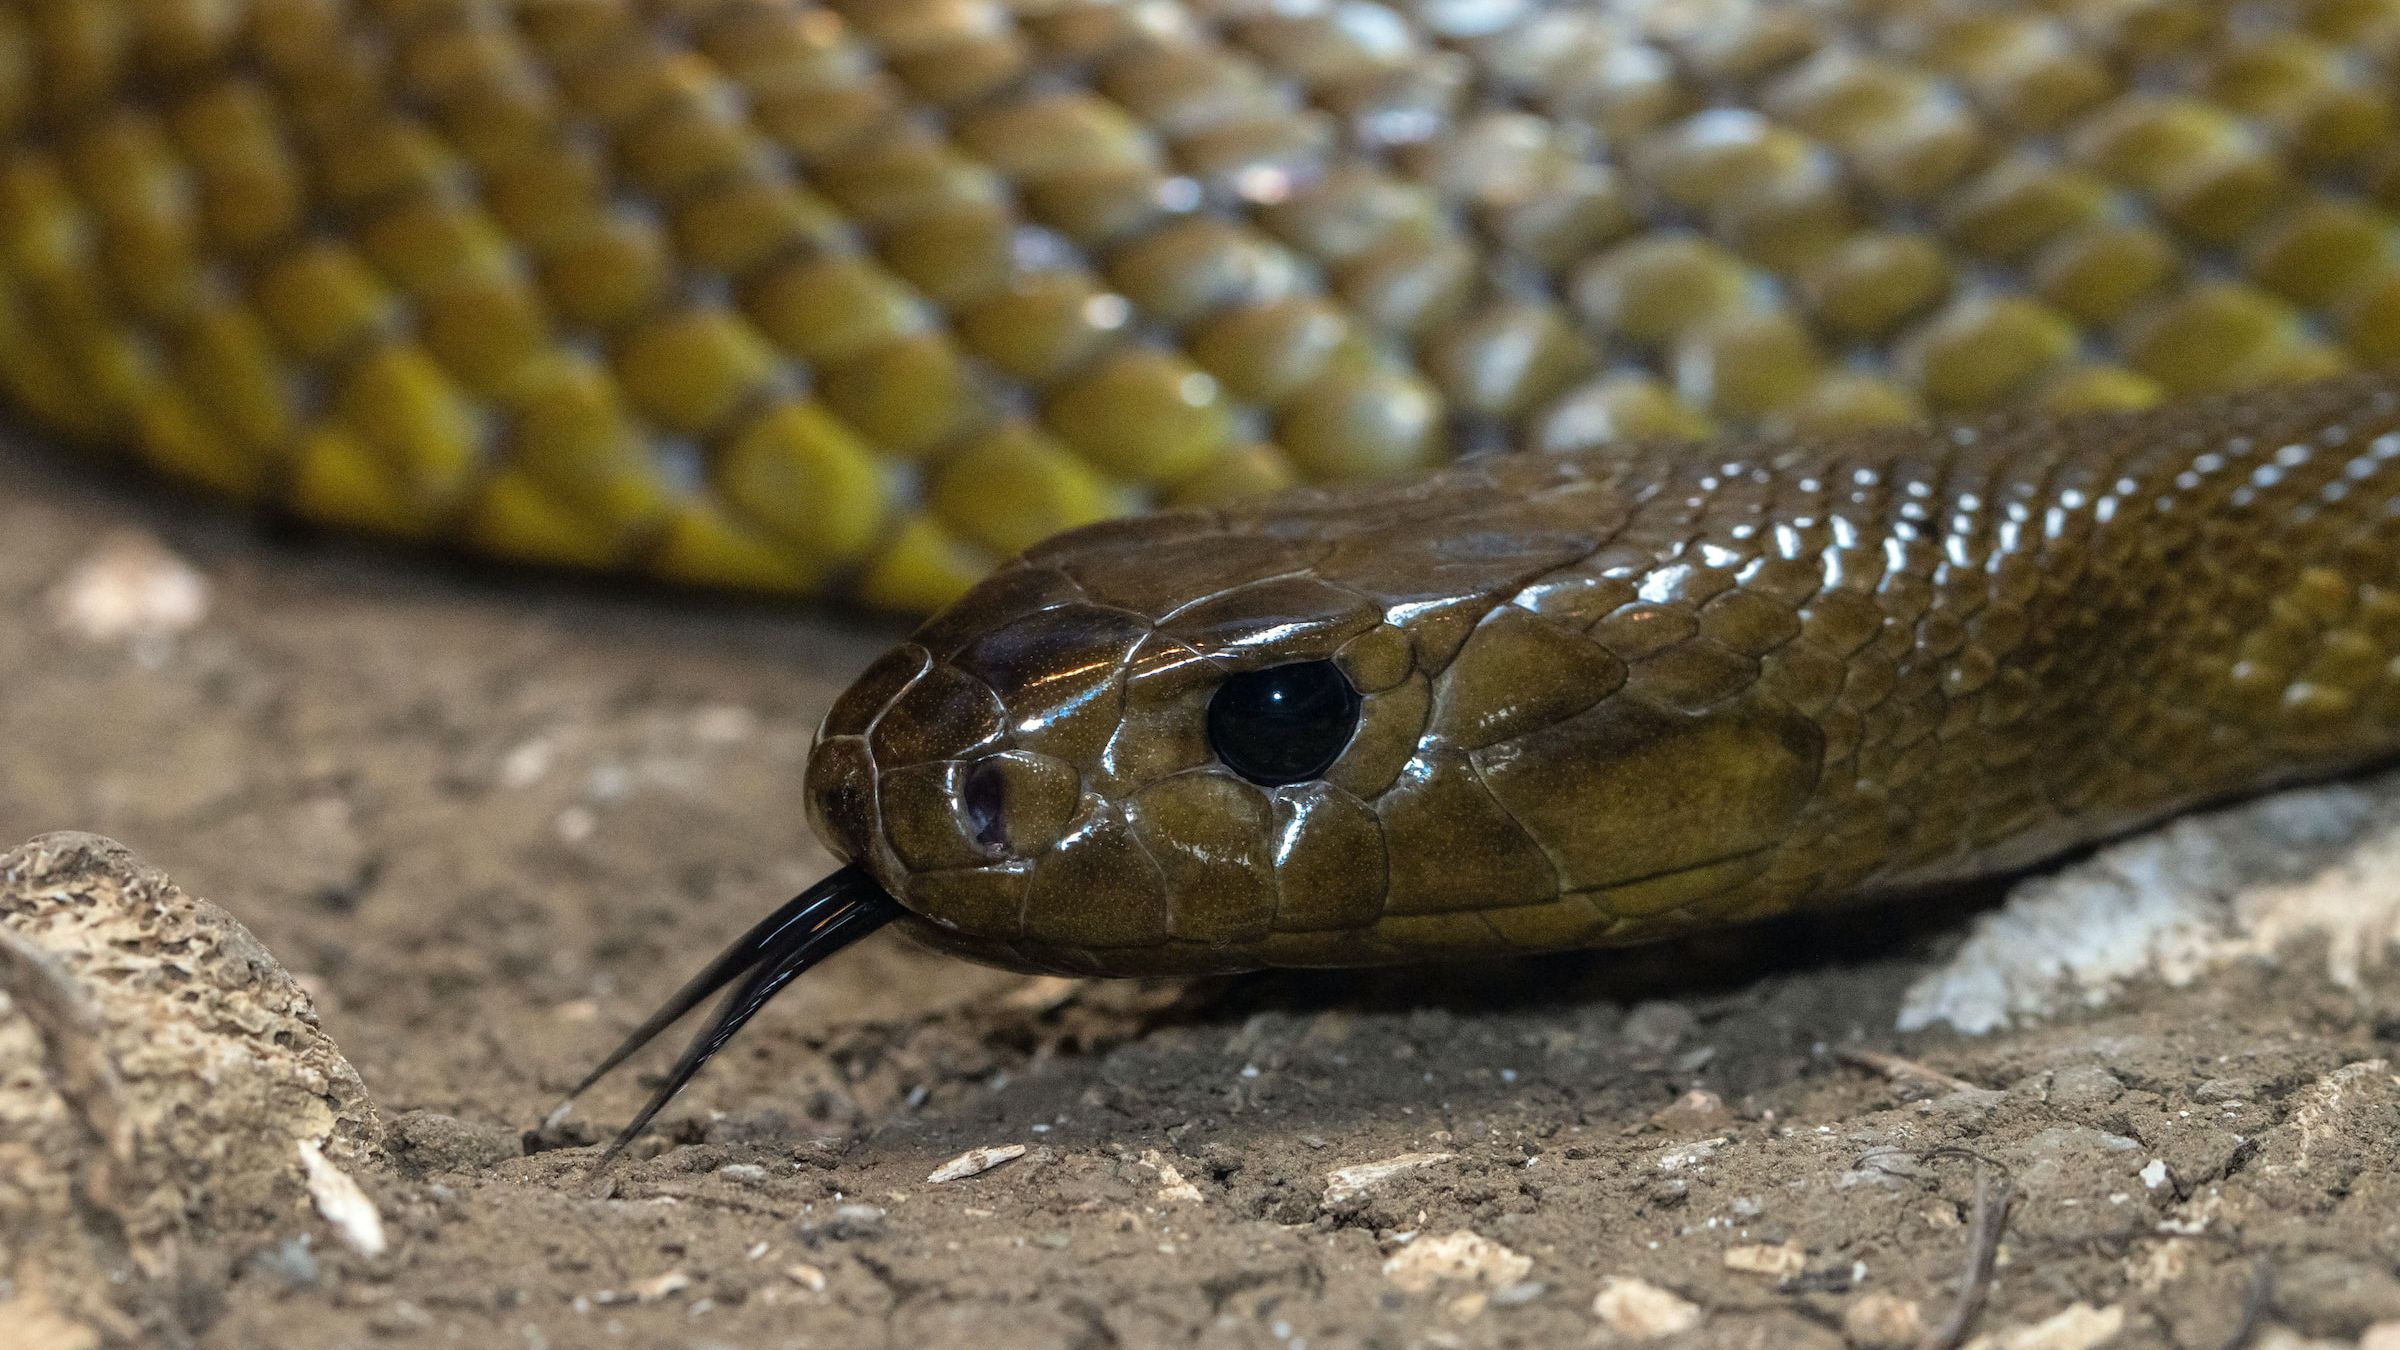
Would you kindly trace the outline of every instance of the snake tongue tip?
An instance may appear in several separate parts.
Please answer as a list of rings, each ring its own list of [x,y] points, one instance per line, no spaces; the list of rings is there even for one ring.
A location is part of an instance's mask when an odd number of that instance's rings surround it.
[[[594,1173],[606,1168],[713,1056],[780,990],[821,960],[898,916],[899,908],[861,868],[850,865],[835,872],[776,910],[716,957],[621,1043],[552,1113],[552,1122],[565,1116],[577,1094],[711,994],[729,984],[734,986],[639,1111],[593,1163]]]

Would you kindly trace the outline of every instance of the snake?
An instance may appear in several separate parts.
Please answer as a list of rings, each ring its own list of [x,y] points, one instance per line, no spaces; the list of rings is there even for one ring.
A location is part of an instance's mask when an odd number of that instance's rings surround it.
[[[608,1155],[613,1156],[781,987],[865,933],[894,926],[944,951],[1016,968],[1111,976],[1439,960],[1625,944],[2023,868],[2199,803],[2372,760],[2400,739],[2400,0],[627,0],[8,0],[0,5],[0,406],[44,439],[126,459],[244,510],[483,557],[931,616],[832,705],[799,794],[840,867],[737,939],[625,1039],[580,1091],[719,990],[727,996]]]

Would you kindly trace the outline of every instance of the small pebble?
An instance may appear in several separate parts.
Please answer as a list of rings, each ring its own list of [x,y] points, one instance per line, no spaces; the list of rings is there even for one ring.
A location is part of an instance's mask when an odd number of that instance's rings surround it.
[[[1442,1282],[1470,1282],[1494,1289],[1511,1287],[1523,1281],[1533,1268],[1531,1259],[1471,1231],[1462,1229],[1448,1234],[1416,1239],[1386,1259],[1381,1269],[1384,1277],[1406,1292],[1423,1292]]]
[[[943,1184],[978,1175],[1022,1156],[1027,1152],[1027,1146],[1020,1144],[975,1147],[953,1158],[928,1174],[926,1181],[931,1184]]]
[[[688,1288],[691,1283],[690,1277],[680,1270],[671,1270],[634,1285],[630,1291],[636,1301],[644,1303],[656,1302]]]
[[[1704,1319],[1701,1307],[1663,1288],[1637,1278],[1608,1277],[1591,1305],[1594,1313],[1609,1330],[1634,1341],[1658,1339],[1692,1329]]]
[[[324,1156],[321,1142],[303,1139],[296,1146],[304,1169],[306,1186],[317,1209],[349,1246],[365,1257],[378,1257],[386,1250],[386,1237],[379,1211],[355,1180]]]
[[[1694,1169],[1715,1155],[1728,1141],[1723,1137],[1714,1137],[1662,1150],[1657,1154],[1656,1165],[1660,1171],[1671,1173]]]
[[[210,599],[207,579],[148,532],[121,528],[107,532],[58,584],[49,597],[54,620],[63,628],[90,641],[162,639],[189,631],[205,619]]]
[[[1445,1152],[1418,1152],[1398,1155],[1383,1160],[1340,1168],[1328,1173],[1322,1199],[1322,1204],[1329,1208],[1342,1207],[1360,1198],[1368,1191],[1402,1173],[1450,1161],[1457,1155]]]
[[[1923,1338],[1925,1329],[1920,1308],[1915,1302],[1884,1293],[1865,1293],[1850,1302],[1843,1313],[1843,1332],[1850,1341],[1866,1350],[1892,1350],[1915,1345]]]
[[[1695,1088],[1685,1093],[1674,1102],[1649,1116],[1651,1123],[1672,1134],[1687,1135],[1705,1134],[1723,1127],[1730,1117],[1723,1101],[1717,1093]]]
[[[2099,1309],[2079,1302],[2040,1322],[2015,1325],[1976,1337],[1967,1343],[1965,1350],[2092,1350],[2113,1340],[2123,1329],[2125,1318],[2121,1307]]]
[[[846,1239],[870,1237],[880,1233],[888,1213],[878,1206],[854,1203],[840,1205],[834,1212],[832,1231],[834,1237]]]
[[[1799,1276],[1806,1268],[1806,1251],[1798,1242],[1787,1241],[1779,1244],[1750,1244],[1733,1247],[1723,1252],[1722,1263],[1728,1269],[1744,1273],[1764,1275],[1785,1280]]]
[[[1200,1203],[1204,1201],[1204,1194],[1156,1149],[1144,1150],[1139,1160],[1141,1165],[1156,1173],[1159,1184],[1155,1197],[1160,1203]]]

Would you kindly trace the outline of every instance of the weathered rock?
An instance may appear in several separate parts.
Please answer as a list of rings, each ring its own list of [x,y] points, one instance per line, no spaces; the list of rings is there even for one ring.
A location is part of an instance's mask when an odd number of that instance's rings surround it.
[[[355,1169],[367,1161],[376,1136],[375,1111],[361,1080],[319,1026],[308,995],[244,927],[215,907],[184,892],[115,842],[83,833],[46,834],[0,857],[0,1282],[0,1326],[44,1318],[56,1343],[172,1339],[210,1300],[192,1294],[225,1264],[215,1249],[304,1219],[312,1199],[303,1153],[317,1148],[334,1168]]]

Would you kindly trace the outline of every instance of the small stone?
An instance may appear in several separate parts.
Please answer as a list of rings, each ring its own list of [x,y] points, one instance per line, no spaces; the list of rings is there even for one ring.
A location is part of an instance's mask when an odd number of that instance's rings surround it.
[[[1806,1251],[1798,1242],[1788,1241],[1778,1244],[1752,1244],[1733,1247],[1725,1251],[1722,1258],[1723,1265],[1728,1269],[1744,1273],[1764,1275],[1781,1280],[1796,1277],[1806,1269]]]
[[[1996,1089],[1968,1088],[1954,1091],[1919,1103],[1917,1109],[1924,1114],[1935,1117],[1961,1130],[1979,1130],[1987,1124],[1992,1116],[2007,1100],[2008,1094]]]
[[[715,1174],[730,1181],[746,1185],[764,1182],[768,1176],[766,1169],[756,1164],[741,1163],[725,1164],[717,1169]]]
[[[1468,1230],[1459,1230],[1445,1235],[1417,1238],[1385,1260],[1381,1271],[1394,1285],[1408,1292],[1423,1292],[1440,1282],[1472,1282],[1491,1290],[1509,1287],[1523,1281],[1533,1267],[1531,1259]]]
[[[205,619],[208,607],[208,582],[200,573],[149,533],[128,528],[106,532],[49,595],[53,618],[62,628],[89,641],[152,640],[172,637],[192,629]]]
[[[1540,1281],[1525,1280],[1498,1290],[1492,1295],[1491,1302],[1494,1307],[1515,1307],[1528,1305],[1538,1300],[1547,1292],[1548,1286]]]
[[[1850,1341],[1864,1350],[1892,1350],[1917,1344],[1924,1335],[1922,1313],[1916,1302],[1885,1293],[1875,1292],[1860,1295],[1849,1303],[1843,1313],[1843,1332]]]
[[[849,1141],[838,1137],[822,1136],[793,1146],[789,1153],[795,1163],[821,1170],[832,1170],[848,1152]]]
[[[1322,1203],[1327,1209],[1344,1208],[1364,1197],[1367,1192],[1403,1173],[1451,1161],[1457,1155],[1445,1152],[1418,1152],[1398,1155],[1375,1162],[1353,1165],[1333,1170],[1327,1174]]]
[[[1692,1329],[1700,1324],[1705,1314],[1699,1306],[1663,1288],[1637,1278],[1613,1277],[1605,1278],[1591,1308],[1606,1328],[1634,1341],[1658,1339]]]
[[[689,1276],[681,1270],[671,1270],[636,1284],[628,1291],[634,1300],[641,1303],[657,1302],[689,1287],[692,1282]]]
[[[2012,1326],[1976,1337],[1967,1343],[1966,1350],[2093,1350],[2116,1337],[2124,1327],[2124,1312],[2119,1306],[2100,1309],[2079,1302],[2039,1322]]]
[[[348,1245],[365,1257],[379,1256],[386,1250],[386,1239],[379,1210],[353,1178],[326,1158],[319,1140],[298,1140],[296,1147],[304,1169],[306,1185],[316,1208]]]
[[[306,1288],[320,1283],[321,1275],[308,1235],[304,1234],[259,1250],[250,1257],[247,1264],[256,1272],[275,1277],[291,1288]]]
[[[2161,1142],[2160,1148],[2168,1171],[2168,1181],[2174,1185],[2178,1194],[2189,1194],[2191,1189],[2224,1176],[2258,1147],[2255,1141],[2239,1133],[2215,1127],[2182,1129]]]
[[[1673,1173],[1695,1169],[1712,1157],[1729,1141],[1723,1137],[1713,1137],[1661,1150],[1656,1158],[1656,1165],[1661,1172]]]
[[[2142,1256],[2127,1263],[2134,1286],[2144,1292],[2153,1294],[2184,1277],[2189,1271],[2191,1243],[2186,1239],[2174,1238],[2164,1242],[2150,1246]]]
[[[501,1125],[465,1121],[439,1112],[418,1110],[402,1113],[392,1121],[385,1136],[385,1147],[392,1160],[418,1177],[435,1172],[485,1169],[524,1154],[521,1133]]]
[[[838,1239],[853,1239],[873,1237],[881,1233],[888,1213],[879,1206],[860,1203],[838,1205],[834,1212],[830,1233]]]
[[[1024,1155],[1028,1147],[1019,1143],[994,1146],[982,1146],[967,1150],[930,1172],[926,1179],[929,1184],[945,1184],[981,1174]]]
[[[704,744],[727,746],[743,744],[758,735],[759,717],[750,709],[739,705],[715,704],[694,709],[689,726],[694,739]]]
[[[1652,1114],[1649,1118],[1652,1124],[1672,1134],[1685,1136],[1707,1134],[1724,1126],[1731,1117],[1722,1099],[1714,1092],[1695,1088],[1685,1093],[1668,1106]]]
[[[2308,1337],[2285,1327],[2271,1326],[2256,1335],[2245,1350],[2373,1350],[2363,1341],[2355,1343],[2351,1341]]]
[[[828,1280],[826,1273],[819,1267],[804,1263],[796,1263],[785,1268],[784,1276],[811,1293],[822,1293],[827,1286]]]
[[[2123,1082],[2112,1072],[2099,1064],[2070,1065],[2053,1073],[2048,1094],[2049,1103],[2055,1107],[2072,1112],[2090,1112],[2110,1105],[2123,1095]]]
[[[998,999],[1000,1006],[1017,1011],[1040,1013],[1052,1011],[1063,1005],[1085,989],[1090,981],[1065,976],[1047,975],[1033,975]]]
[[[1162,1203],[1202,1203],[1205,1197],[1202,1192],[1156,1149],[1144,1150],[1140,1158],[1140,1164],[1156,1173],[1159,1183],[1155,1198]]]

